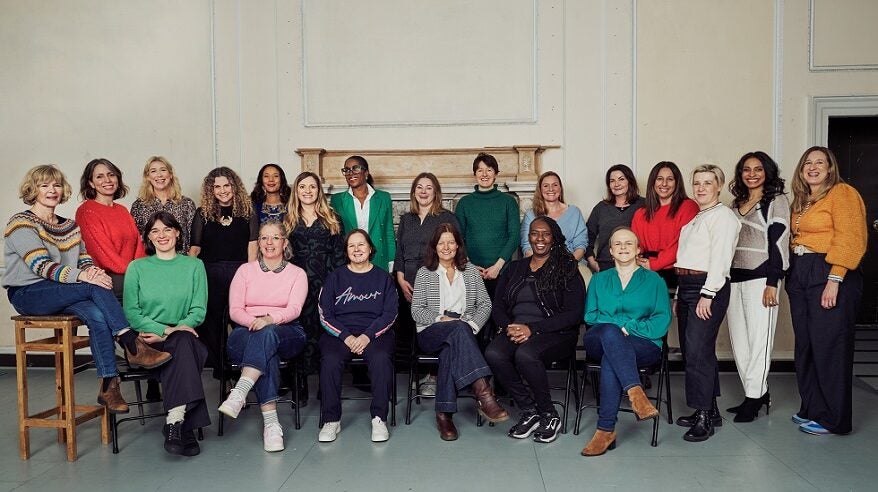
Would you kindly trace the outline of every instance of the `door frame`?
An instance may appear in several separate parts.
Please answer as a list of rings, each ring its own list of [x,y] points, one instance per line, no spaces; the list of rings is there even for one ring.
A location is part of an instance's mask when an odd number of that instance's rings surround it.
[[[810,130],[811,140],[814,145],[827,146],[828,142],[829,117],[846,116],[878,116],[878,95],[861,95],[859,96],[816,96],[810,98]]]

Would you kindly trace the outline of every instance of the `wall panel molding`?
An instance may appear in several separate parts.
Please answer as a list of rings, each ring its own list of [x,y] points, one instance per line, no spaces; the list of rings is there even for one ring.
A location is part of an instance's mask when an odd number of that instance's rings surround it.
[[[815,47],[814,43],[815,23],[815,4],[817,0],[809,0],[808,5],[808,15],[809,19],[808,36],[808,48],[809,70],[813,72],[851,71],[871,71],[878,70],[878,63],[846,64],[816,64],[814,57]]]

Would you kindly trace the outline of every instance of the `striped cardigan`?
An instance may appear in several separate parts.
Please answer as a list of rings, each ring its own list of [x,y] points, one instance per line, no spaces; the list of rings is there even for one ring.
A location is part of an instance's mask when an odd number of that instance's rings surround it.
[[[437,322],[442,313],[439,312],[440,304],[440,279],[438,270],[431,271],[422,266],[418,271],[415,281],[411,306],[412,316],[416,324],[417,331],[421,332],[429,326]],[[466,288],[466,306],[460,320],[472,325],[474,333],[478,333],[490,317],[492,305],[483,281],[477,268],[471,263],[467,263],[463,275],[464,284]]]

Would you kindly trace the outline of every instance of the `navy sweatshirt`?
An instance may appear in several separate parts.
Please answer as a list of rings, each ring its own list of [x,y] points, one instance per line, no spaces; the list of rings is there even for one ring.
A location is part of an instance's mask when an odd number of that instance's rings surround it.
[[[355,273],[345,266],[333,271],[327,276],[319,297],[319,312],[321,324],[329,334],[344,340],[349,336],[365,334],[373,340],[385,333],[395,321],[398,309],[398,295],[393,281],[387,272],[374,266],[370,271],[363,273]]]

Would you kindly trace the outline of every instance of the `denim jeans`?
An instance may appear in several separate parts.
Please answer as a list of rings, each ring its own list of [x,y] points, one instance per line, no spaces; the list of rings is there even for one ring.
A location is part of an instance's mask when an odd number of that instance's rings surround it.
[[[479,348],[478,343],[470,325],[459,321],[436,322],[417,334],[418,345],[426,353],[438,353],[439,362],[436,391],[435,411],[440,412],[448,412],[453,413],[457,411],[457,391],[466,388],[479,378],[491,376],[491,372]]]
[[[641,384],[638,369],[640,367],[646,367],[657,363],[661,357],[661,348],[651,341],[637,336],[625,336],[618,325],[604,323],[596,325],[588,329],[583,338],[587,359],[600,361],[600,401],[597,426],[598,429],[610,432],[614,430],[622,394],[631,388]]]
[[[279,363],[281,359],[291,359],[297,356],[303,349],[305,345],[305,333],[297,322],[282,324],[271,324],[257,331],[251,331],[237,324],[229,336],[227,351],[231,361],[242,366],[251,367],[262,373],[255,383],[254,387],[260,406],[278,400],[278,389],[281,381]]]
[[[76,315],[88,325],[90,346],[98,377],[104,378],[118,375],[116,364],[115,348],[113,336],[129,326],[121,306],[111,290],[88,283],[64,283],[46,280],[25,286],[10,288],[8,293],[9,301],[20,314],[35,316],[63,313]]]

